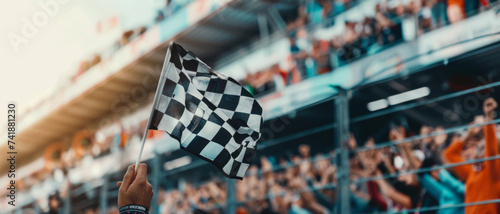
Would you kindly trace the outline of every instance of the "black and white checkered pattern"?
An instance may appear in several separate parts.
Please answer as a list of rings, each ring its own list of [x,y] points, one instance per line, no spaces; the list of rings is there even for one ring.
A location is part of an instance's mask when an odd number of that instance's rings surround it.
[[[227,177],[242,179],[255,154],[257,142],[261,135],[260,130],[262,123],[262,109],[254,97],[235,80],[214,71],[194,55],[177,44],[171,43],[167,54],[167,58],[162,71],[162,76],[157,90],[162,90],[156,94],[154,110],[149,128],[164,131],[180,142],[181,148],[217,166]]]

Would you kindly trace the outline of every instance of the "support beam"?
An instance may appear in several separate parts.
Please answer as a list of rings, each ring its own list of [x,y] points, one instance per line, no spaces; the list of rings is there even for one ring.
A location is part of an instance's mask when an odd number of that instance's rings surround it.
[[[153,188],[153,193],[154,193],[151,204],[151,214],[158,214],[159,212],[159,206],[157,196],[158,198],[159,185],[160,185],[159,181],[160,179],[161,163],[162,163],[160,154],[155,154],[155,156],[152,160],[152,177],[151,181]]]
[[[348,95],[346,90],[337,86],[336,88],[339,92],[334,100],[335,110],[335,117],[334,119],[337,125],[338,123],[337,129],[335,129],[335,147],[338,152],[337,159],[337,196],[336,213],[339,214],[347,213],[351,213],[349,197],[350,192],[349,187],[349,147],[348,143],[349,139],[349,110]]]
[[[275,31],[281,32],[285,32],[286,28],[286,24],[285,22],[279,13],[274,6],[272,6],[267,9],[267,15],[270,21],[270,25],[274,28]]]
[[[67,194],[62,197],[62,201],[63,205],[62,209],[62,213],[71,213],[71,188],[68,186]]]
[[[222,22],[206,22],[205,26],[216,30],[225,32],[230,33],[236,37],[242,37],[250,35],[256,32],[253,28],[246,27],[248,26],[246,25],[238,25],[221,21]]]
[[[259,31],[261,39],[262,42],[263,40],[263,44],[268,44],[269,42],[269,34],[267,16],[264,14],[258,14],[258,19]]]
[[[108,195],[109,181],[108,176],[107,174],[103,176],[103,184],[101,188],[100,195],[100,200],[99,205],[102,213],[106,213],[108,206],[107,201],[108,203]]]

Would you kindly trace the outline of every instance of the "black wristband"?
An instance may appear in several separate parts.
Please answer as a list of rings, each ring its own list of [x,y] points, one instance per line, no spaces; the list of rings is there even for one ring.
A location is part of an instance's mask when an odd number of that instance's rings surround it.
[[[126,205],[121,207],[120,206],[119,213],[122,214],[147,214],[148,212],[148,208],[145,207],[140,205]]]

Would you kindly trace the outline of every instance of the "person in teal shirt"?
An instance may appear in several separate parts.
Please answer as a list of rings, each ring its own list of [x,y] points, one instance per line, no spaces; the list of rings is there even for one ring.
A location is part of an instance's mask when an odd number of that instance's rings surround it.
[[[442,169],[440,170],[434,170],[427,173],[419,174],[418,178],[422,187],[432,196],[436,198],[439,202],[440,207],[448,205],[459,204],[464,203],[465,186],[463,183],[451,175],[447,170]],[[464,207],[456,207],[454,208],[445,208],[437,210],[437,214],[464,214]],[[428,158],[424,160],[421,168],[425,168],[435,166],[433,165],[438,165],[434,158]]]

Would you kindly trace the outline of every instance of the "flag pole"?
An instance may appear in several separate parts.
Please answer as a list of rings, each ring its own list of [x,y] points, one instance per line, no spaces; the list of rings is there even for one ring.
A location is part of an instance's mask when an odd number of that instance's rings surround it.
[[[153,104],[152,109],[149,117],[148,120],[144,133],[142,139],[141,146],[138,157],[135,163],[135,173],[137,173],[138,166],[141,158],[144,147],[146,141],[147,135],[149,128],[150,123],[152,114],[153,114],[154,110],[153,110],[155,105],[154,104],[156,102],[153,102]],[[156,101],[156,97],[155,95],[155,99]]]
[[[164,73],[168,65],[170,58],[171,53],[170,53],[173,43],[174,42],[170,42],[166,55],[163,66],[158,83],[150,113],[145,129],[142,139],[141,146],[138,157],[135,164],[135,171],[137,174],[138,165],[139,165],[142,154],[146,140],[151,120],[152,116],[153,116],[154,110],[157,105],[158,99],[159,101],[160,89],[164,88],[163,87],[165,82],[164,79]]]

